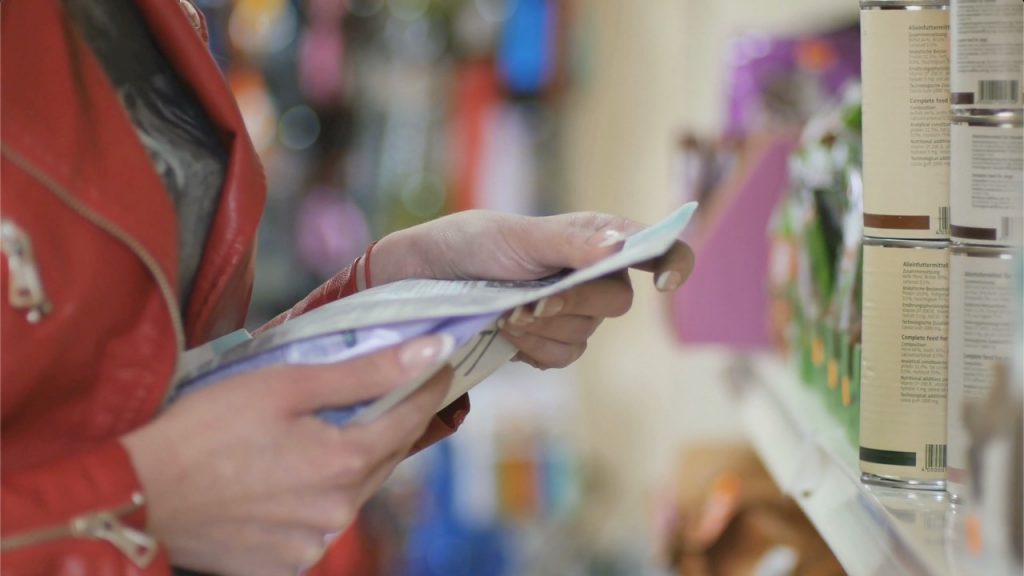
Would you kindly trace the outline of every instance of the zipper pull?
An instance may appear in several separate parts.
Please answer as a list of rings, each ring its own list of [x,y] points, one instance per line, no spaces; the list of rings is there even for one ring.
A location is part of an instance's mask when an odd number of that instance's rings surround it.
[[[155,557],[158,551],[157,541],[149,535],[124,524],[112,512],[98,512],[75,518],[71,523],[72,534],[76,536],[105,540],[113,545],[139,568],[145,569]]]
[[[0,248],[8,261],[10,284],[8,294],[8,299],[11,306],[17,309],[28,309],[26,319],[33,324],[38,322],[51,311],[52,305],[45,293],[34,257],[29,237],[21,228],[5,217],[0,222]]]

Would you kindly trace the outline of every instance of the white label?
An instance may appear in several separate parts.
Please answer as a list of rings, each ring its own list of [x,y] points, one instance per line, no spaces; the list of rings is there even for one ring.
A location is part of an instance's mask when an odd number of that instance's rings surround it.
[[[1013,245],[1021,243],[1021,227],[1024,210],[1024,128],[973,126],[955,122],[951,127],[951,187],[950,191],[952,236],[967,242],[994,245]]]
[[[1022,69],[1024,65],[1024,3],[1019,0],[954,0],[951,4],[952,18],[951,45],[951,91],[955,96],[953,102],[978,107],[996,107],[1021,105]],[[961,101],[964,96],[968,97],[972,102]]]
[[[965,402],[981,402],[993,385],[997,363],[1008,365],[1012,357],[1017,310],[1014,305],[1015,289],[1015,275],[1014,262],[1009,255],[974,255],[953,251],[950,261],[948,460],[950,492],[961,496],[967,473],[967,450],[970,439],[963,420]]]

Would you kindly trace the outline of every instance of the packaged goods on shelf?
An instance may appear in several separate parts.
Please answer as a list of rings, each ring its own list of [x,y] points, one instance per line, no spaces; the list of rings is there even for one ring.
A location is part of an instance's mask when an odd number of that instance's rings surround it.
[[[860,467],[866,481],[906,487],[942,490],[945,482],[946,450],[947,338],[949,295],[949,242],[866,239],[864,248],[862,381],[860,411]]]
[[[1004,246],[1017,246],[1021,244],[1024,225],[1024,113],[1020,110],[975,110],[972,115],[953,115],[950,131],[951,160],[950,182],[951,234],[953,240],[965,243]]]
[[[1015,251],[1001,248],[966,246],[954,246],[951,251],[949,273],[950,281],[948,435],[947,491],[956,499],[966,496],[966,484],[970,461],[968,454],[969,434],[965,424],[965,409],[970,403],[983,401],[999,375],[1008,368],[1014,354],[1015,320],[1019,312],[1019,304],[1014,302],[1016,294],[1015,268],[1019,265]]]
[[[760,351],[771,347],[776,339],[769,321],[772,307],[769,291],[771,242],[765,234],[778,205],[790,189],[788,163],[808,119],[836,102],[847,84],[856,79],[860,66],[859,33],[855,26],[843,26],[830,31],[788,36],[745,35],[730,43],[725,125],[720,134],[705,140],[690,133],[681,139],[679,163],[687,167],[680,186],[684,198],[698,197],[707,200],[688,240],[701,257],[702,266],[673,297],[672,320],[680,341],[686,344],[715,344],[746,351]]]
[[[778,208],[772,225],[771,288],[773,297],[772,316],[779,345],[797,360],[802,380],[822,393],[828,410],[842,423],[853,440],[856,436],[859,389],[860,309],[862,212],[863,192],[861,173],[860,93],[856,86],[850,86],[844,93],[842,101],[808,123],[799,148],[790,159],[791,191]]]
[[[957,113],[972,114],[976,111],[1020,107],[1024,85],[1024,3],[1016,0],[950,0],[950,50],[951,62],[950,77],[951,103]]]
[[[866,0],[861,2],[862,70],[864,113],[864,216],[865,236],[929,240],[946,239],[949,235],[949,207],[948,184],[949,162],[949,23],[948,0],[915,2]]]

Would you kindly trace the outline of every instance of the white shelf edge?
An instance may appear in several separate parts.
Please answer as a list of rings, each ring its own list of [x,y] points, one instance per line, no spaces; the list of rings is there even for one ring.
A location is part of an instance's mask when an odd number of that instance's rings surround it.
[[[751,358],[750,370],[739,370],[732,375],[748,436],[764,464],[783,491],[792,496],[822,536],[846,571],[853,576],[890,576],[900,574],[931,576],[973,576],[957,564],[951,538],[953,511],[944,493],[866,486],[860,482],[856,452],[839,425],[826,410],[824,402],[799,381],[794,367],[775,356],[765,355]]]

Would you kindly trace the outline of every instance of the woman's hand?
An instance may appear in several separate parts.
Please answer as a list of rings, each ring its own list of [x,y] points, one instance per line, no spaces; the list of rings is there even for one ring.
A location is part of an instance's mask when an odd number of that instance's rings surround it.
[[[563,270],[583,268],[619,250],[628,236],[643,229],[643,225],[621,217],[597,213],[576,213],[537,218],[482,211],[468,211],[455,214],[387,236],[374,249],[371,274],[376,285],[411,277],[450,279],[529,280],[541,278]],[[517,358],[540,368],[563,367],[578,359],[585,349],[587,340],[605,318],[620,316],[630,309],[633,293],[628,274],[623,272],[584,284],[530,306],[518,309],[503,321],[503,333],[521,350]],[[694,265],[694,253],[684,242],[678,242],[663,257],[636,267],[652,272],[656,288],[661,291],[675,290],[685,282]]]
[[[148,531],[166,547],[173,565],[218,574],[259,575],[295,574],[319,560],[331,535],[343,530],[411,448],[439,407],[452,378],[449,370],[442,371],[408,399],[372,423],[338,428],[319,421],[314,414],[319,408],[348,405],[377,397],[439,367],[452,352],[451,338],[431,337],[413,341],[402,347],[336,365],[273,368],[243,375],[186,396],[153,422],[123,438],[137,470],[148,502]]]

